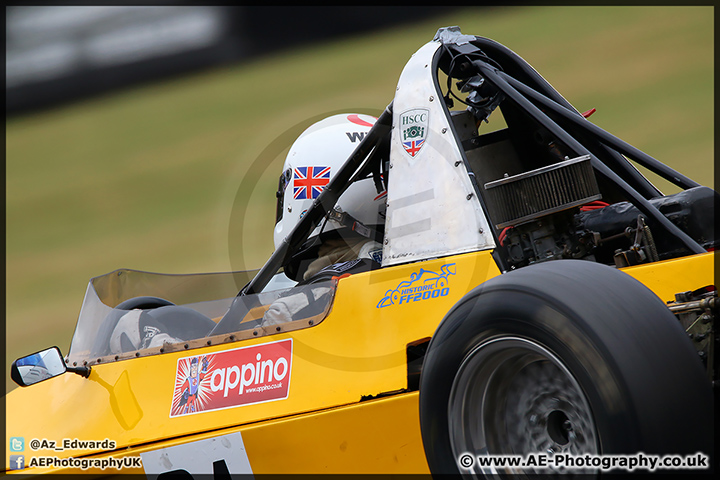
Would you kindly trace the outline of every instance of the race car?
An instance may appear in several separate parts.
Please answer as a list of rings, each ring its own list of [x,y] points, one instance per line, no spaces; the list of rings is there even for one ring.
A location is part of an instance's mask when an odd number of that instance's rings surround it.
[[[123,269],[90,279],[69,352],[63,357],[57,346],[15,361],[10,376],[23,387],[7,396],[8,471],[28,473],[145,473],[150,479],[177,476],[282,473],[428,473],[494,477],[509,473],[599,473],[612,460],[611,470],[630,471],[638,454],[667,461],[665,468],[710,471],[715,466],[713,413],[718,367],[714,321],[717,310],[713,252],[717,245],[712,218],[718,195],[591,123],[519,56],[498,42],[447,26],[413,54],[402,71],[393,100],[377,119],[347,113],[338,125],[355,125],[346,137],[352,148],[332,167],[293,164],[292,149],[279,180],[275,252],[258,271],[180,275],[166,275]],[[332,222],[380,245],[365,257],[328,264],[309,277],[300,275],[318,249],[319,231]],[[350,215],[348,195],[361,181],[375,189],[371,200],[380,206],[375,222]],[[682,192],[664,196],[629,160],[682,188]],[[506,127],[484,133],[483,124],[492,113],[501,114]]]

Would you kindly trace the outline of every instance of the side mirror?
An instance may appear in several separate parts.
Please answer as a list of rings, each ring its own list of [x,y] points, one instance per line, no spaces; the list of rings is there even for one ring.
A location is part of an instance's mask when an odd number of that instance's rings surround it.
[[[65,366],[60,349],[56,346],[18,359],[13,362],[11,368],[11,379],[21,386],[28,386],[63,374],[68,370],[86,377],[90,375],[90,367],[69,368]]]

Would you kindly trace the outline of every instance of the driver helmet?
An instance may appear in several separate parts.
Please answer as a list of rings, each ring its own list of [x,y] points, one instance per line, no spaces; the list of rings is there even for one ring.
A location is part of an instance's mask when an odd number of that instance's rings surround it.
[[[293,229],[325,187],[350,156],[373,125],[377,118],[368,115],[347,113],[334,115],[317,122],[305,130],[296,140],[290,148],[283,166],[277,193],[276,223],[274,230],[274,244],[276,250],[285,238]],[[384,225],[386,191],[378,192],[373,178],[365,178],[351,184],[339,199],[335,207],[336,212],[346,213],[345,217],[368,227]],[[311,234],[309,240],[321,234],[342,228],[343,224],[331,218],[322,221]]]

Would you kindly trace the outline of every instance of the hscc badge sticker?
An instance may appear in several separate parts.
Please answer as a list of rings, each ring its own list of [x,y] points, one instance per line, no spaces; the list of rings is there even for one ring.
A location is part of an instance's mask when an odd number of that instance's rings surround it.
[[[284,399],[288,398],[291,373],[292,349],[292,339],[279,341],[208,354],[186,357],[178,359],[170,416],[174,417]]]
[[[417,155],[425,143],[428,131],[428,127],[429,109],[418,108],[404,112],[400,114],[400,128],[401,142],[404,150],[413,158]]]

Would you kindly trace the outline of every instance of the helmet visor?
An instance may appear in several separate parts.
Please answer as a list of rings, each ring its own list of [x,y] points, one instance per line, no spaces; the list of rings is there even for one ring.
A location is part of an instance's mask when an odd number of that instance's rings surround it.
[[[284,196],[287,186],[290,182],[291,174],[291,169],[287,169],[280,175],[278,185],[278,189],[276,193],[277,202],[276,203],[276,224],[281,220],[283,216],[284,202]]]

